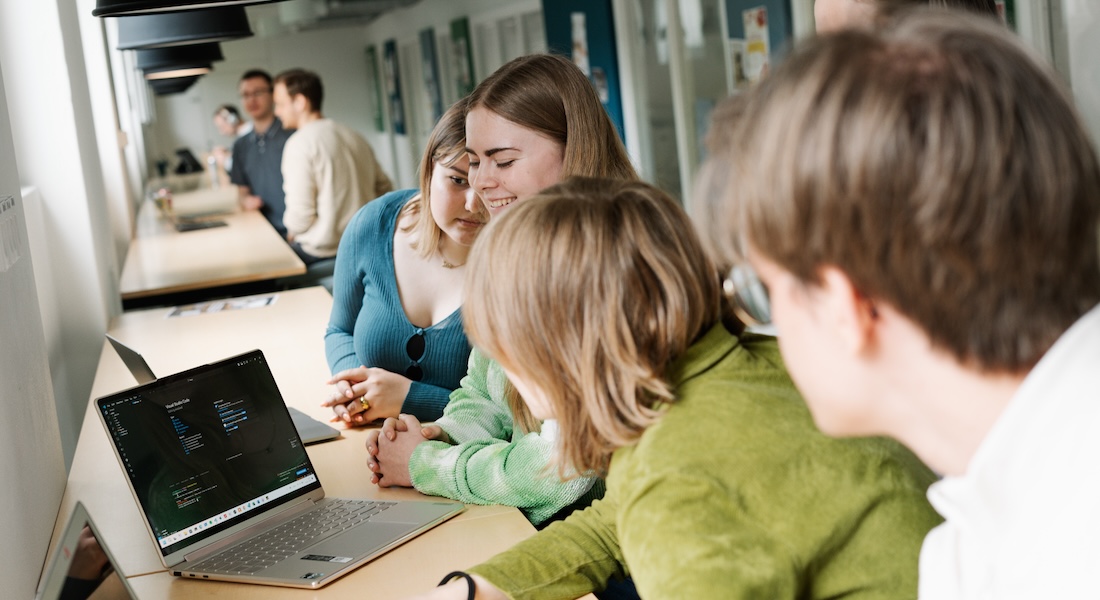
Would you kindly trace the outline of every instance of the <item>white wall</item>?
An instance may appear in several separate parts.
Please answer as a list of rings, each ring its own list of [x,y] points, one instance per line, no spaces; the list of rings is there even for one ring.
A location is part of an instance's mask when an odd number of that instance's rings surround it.
[[[5,548],[0,566],[0,579],[3,583],[3,596],[11,598],[33,598],[65,483],[65,473],[47,359],[46,345],[40,317],[16,162],[8,104],[6,100],[4,69],[0,66],[0,158],[0,205],[5,197],[13,197],[16,203],[0,213],[0,254],[15,249],[14,256],[0,256],[0,403],[6,415],[0,421],[0,437],[3,441],[0,466],[0,536]],[[0,11],[0,23],[7,16]]]
[[[1063,12],[1068,42],[1071,84],[1079,108],[1091,132],[1094,146],[1100,148],[1100,4],[1095,0],[1063,0]]]
[[[105,199],[105,187],[96,136],[76,2],[69,0],[40,0],[33,2],[0,2],[0,67],[5,75],[7,108],[11,115],[12,140],[19,163],[19,184],[36,187],[41,193],[45,234],[49,255],[44,257],[59,297],[57,316],[59,322],[45,342],[66,465],[71,460],[96,369],[108,318],[120,310],[117,261]],[[91,19],[89,10],[81,16]],[[5,342],[10,332],[4,330]]]
[[[368,24],[299,31],[291,31],[281,24],[279,18],[280,3],[247,7],[255,37],[222,43],[225,61],[215,63],[213,72],[203,77],[185,93],[156,99],[155,105],[156,121],[150,132],[148,158],[154,160],[161,155],[173,159],[175,147],[188,146],[198,154],[217,144],[228,145],[231,141],[219,136],[213,127],[212,115],[219,104],[230,103],[240,106],[237,90],[238,77],[248,68],[262,68],[274,75],[286,68],[301,67],[317,72],[325,87],[324,114],[357,130],[370,141],[383,166],[399,187],[415,187],[420,147],[411,140],[413,132],[399,136],[376,131],[373,121],[374,92],[368,83],[365,51],[368,45],[376,45],[380,63],[383,41],[395,39],[399,48],[411,44],[418,47],[418,33],[431,26],[438,35],[449,34],[450,20],[464,16],[470,17],[472,27],[480,19],[495,15],[540,10],[540,0],[525,0],[503,3],[498,0],[424,0],[416,5],[388,13]],[[419,64],[419,58],[401,55],[399,59],[403,68],[411,60]],[[409,82],[402,80],[403,94],[409,107]],[[487,73],[474,73],[479,80]],[[418,65],[412,72],[420,74]]]

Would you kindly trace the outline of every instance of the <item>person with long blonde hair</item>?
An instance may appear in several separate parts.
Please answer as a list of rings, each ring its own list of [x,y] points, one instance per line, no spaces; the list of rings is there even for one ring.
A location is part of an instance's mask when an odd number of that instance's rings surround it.
[[[432,597],[465,598],[474,584],[477,598],[531,597],[570,598],[601,590],[609,579],[631,576],[642,598],[892,599],[915,596],[916,564],[922,536],[940,520],[923,496],[935,475],[899,444],[884,439],[836,440],[819,433],[783,366],[775,338],[748,333],[734,334],[723,322],[722,290],[715,268],[682,208],[663,192],[645,183],[577,178],[548,189],[494,221],[471,253],[463,315],[473,344],[500,363],[535,419],[557,419],[555,466],[560,477],[589,472],[607,476],[606,496],[472,570],[469,579],[441,587]]]
[[[453,393],[442,417],[426,428],[414,414],[387,420],[380,430],[370,431],[367,438],[368,464],[374,482],[384,486],[412,486],[424,493],[476,504],[500,504],[519,507],[532,523],[539,527],[603,495],[603,482],[593,474],[564,481],[547,474],[559,425],[553,420],[541,421],[530,416],[499,364],[474,349],[461,387]],[[616,132],[591,83],[574,63],[552,54],[534,54],[513,59],[481,82],[468,99],[466,118],[466,150],[470,163],[470,182],[493,218],[567,176],[580,175],[632,180],[638,177]]]
[[[334,410],[334,420],[354,427],[404,412],[428,421],[439,417],[465,372],[470,346],[462,327],[459,309],[463,299],[463,271],[469,249],[488,220],[488,214],[468,183],[468,159],[465,152],[465,104],[460,100],[443,115],[430,136],[419,169],[419,188],[388,193],[361,208],[349,224],[339,245],[334,274],[333,307],[325,338],[326,353],[333,377],[334,394],[322,404]]]

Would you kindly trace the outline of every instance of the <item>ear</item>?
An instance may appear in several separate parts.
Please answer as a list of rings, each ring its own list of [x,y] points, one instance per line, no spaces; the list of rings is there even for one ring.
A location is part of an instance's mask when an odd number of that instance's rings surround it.
[[[823,300],[822,304],[828,312],[828,316],[842,345],[854,354],[861,354],[868,350],[873,342],[878,321],[878,314],[872,301],[857,290],[846,273],[833,266],[826,266],[819,269],[822,282],[817,292]]]
[[[297,94],[292,99],[292,105],[298,114],[306,114],[309,112],[310,108],[308,99],[302,94]]]

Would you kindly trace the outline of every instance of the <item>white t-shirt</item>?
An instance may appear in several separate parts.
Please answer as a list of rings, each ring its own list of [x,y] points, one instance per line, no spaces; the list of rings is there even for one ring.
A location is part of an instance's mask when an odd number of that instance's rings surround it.
[[[921,551],[919,595],[922,600],[975,600],[1100,598],[1100,307],[1095,307],[1064,333],[1030,373],[978,449],[963,476],[946,478],[930,487],[927,497],[946,521],[928,534]]]

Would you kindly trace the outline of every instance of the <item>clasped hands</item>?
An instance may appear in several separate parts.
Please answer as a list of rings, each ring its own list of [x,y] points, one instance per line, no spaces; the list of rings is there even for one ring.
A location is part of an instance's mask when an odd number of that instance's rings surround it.
[[[418,445],[429,440],[449,441],[448,435],[438,426],[433,424],[422,426],[418,419],[412,415],[402,414],[395,418],[387,418],[381,428],[368,431],[366,445],[368,456],[367,466],[372,473],[371,482],[384,487],[412,487],[411,478],[408,465],[411,456]]]
[[[321,404],[332,409],[334,413],[331,422],[341,422],[350,427],[365,425],[372,421],[398,415],[411,386],[411,381],[405,377],[380,368],[362,366],[338,372],[327,382],[335,387],[335,392],[330,399]]]

